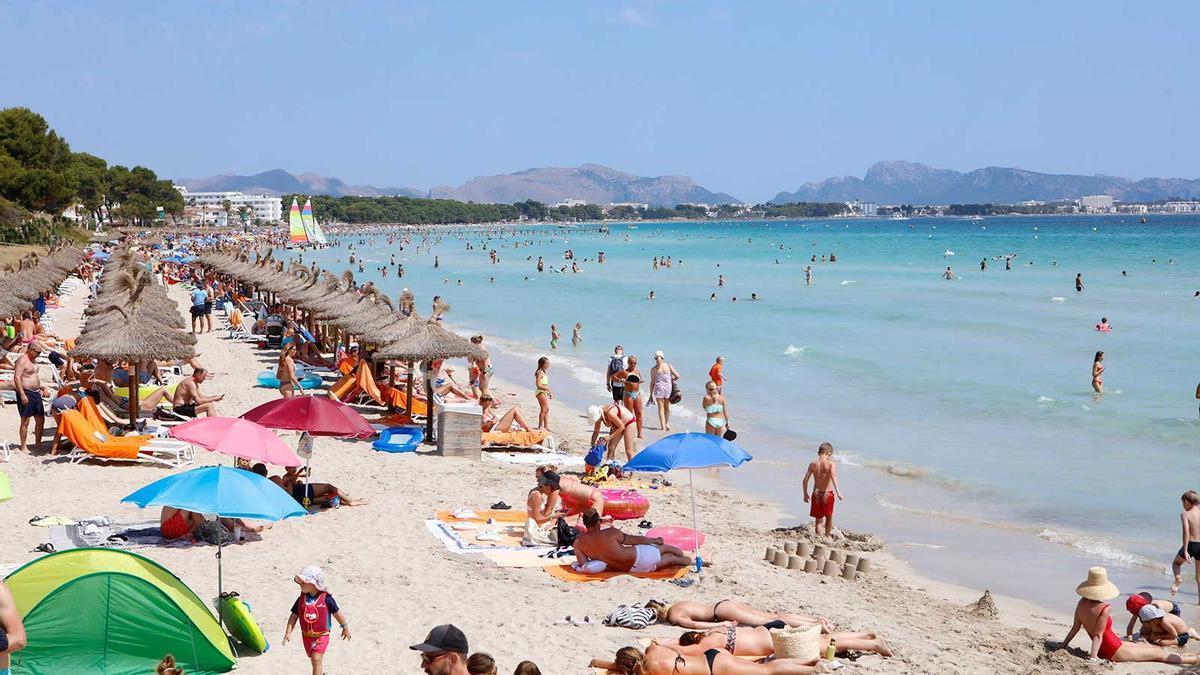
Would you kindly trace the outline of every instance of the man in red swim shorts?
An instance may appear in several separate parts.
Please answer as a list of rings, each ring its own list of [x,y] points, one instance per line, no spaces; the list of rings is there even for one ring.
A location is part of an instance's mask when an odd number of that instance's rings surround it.
[[[833,447],[826,441],[820,445],[818,451],[818,459],[810,464],[802,482],[805,501],[811,503],[810,516],[814,518],[814,533],[819,534],[824,520],[824,536],[831,536],[833,515],[835,499],[844,499],[837,482],[836,466],[832,460]],[[810,477],[814,479],[814,486],[810,496],[808,485]]]

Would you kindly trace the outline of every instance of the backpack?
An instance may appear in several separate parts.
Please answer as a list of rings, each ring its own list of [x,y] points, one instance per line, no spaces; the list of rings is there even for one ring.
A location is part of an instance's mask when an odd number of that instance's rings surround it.
[[[578,536],[578,529],[572,526],[568,525],[562,517],[557,519],[555,527],[557,548],[562,548],[571,547]]]
[[[610,361],[608,365],[607,374],[607,380],[611,380],[612,376],[621,370],[625,367],[623,356],[615,356],[610,357]]]

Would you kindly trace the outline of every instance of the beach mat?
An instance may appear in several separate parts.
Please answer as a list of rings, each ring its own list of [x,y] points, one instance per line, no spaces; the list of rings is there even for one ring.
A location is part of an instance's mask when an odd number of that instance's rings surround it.
[[[686,575],[689,568],[683,567],[658,571],[651,573],[610,572],[608,571],[596,574],[585,574],[576,571],[569,565],[544,566],[545,571],[552,576],[566,582],[586,582],[605,581],[614,577],[627,576],[645,579],[679,579]]]
[[[521,544],[523,533],[523,525],[498,523],[494,525],[480,524],[479,527],[467,530],[454,530],[449,523],[434,519],[426,520],[427,529],[453,553],[476,553],[495,550],[518,551],[525,549]],[[497,534],[498,539],[490,541],[476,539],[476,535],[486,532]]]
[[[91,524],[83,522],[69,525],[53,525],[48,528],[49,542],[58,551],[89,547],[104,547],[130,549],[154,546],[182,547],[192,545],[191,540],[167,541],[162,538],[159,520],[151,520],[104,525],[89,527]]]
[[[546,558],[542,556],[551,549],[539,547],[529,547],[518,551],[487,551],[482,553],[483,557],[500,567],[513,568],[532,568],[575,563],[575,558],[572,554],[558,558]]]
[[[516,452],[496,451],[485,449],[483,456],[492,460],[511,464],[528,465],[554,464],[560,467],[584,467],[584,460],[582,456],[569,455],[562,453],[536,452]]]
[[[513,510],[470,510],[474,517],[456,517],[453,511],[447,510],[439,510],[435,512],[435,516],[438,521],[446,523],[464,522],[475,523],[486,523],[487,519],[492,519],[497,523],[517,523],[523,526],[526,518],[524,510],[511,509]]]

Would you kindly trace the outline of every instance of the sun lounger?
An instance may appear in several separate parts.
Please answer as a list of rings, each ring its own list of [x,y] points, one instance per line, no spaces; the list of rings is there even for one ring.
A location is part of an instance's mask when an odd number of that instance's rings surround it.
[[[148,436],[135,436],[113,437],[105,430],[98,428],[78,410],[64,410],[60,417],[60,433],[76,447],[66,457],[73,463],[78,463],[91,459],[110,461],[128,461],[157,464],[173,468],[183,466],[194,461],[194,449],[188,444],[177,441],[169,441]]]
[[[513,448],[527,450],[535,450],[543,452],[557,452],[555,439],[551,433],[547,430],[519,431],[496,431],[482,432],[482,445],[484,449],[493,448]]]

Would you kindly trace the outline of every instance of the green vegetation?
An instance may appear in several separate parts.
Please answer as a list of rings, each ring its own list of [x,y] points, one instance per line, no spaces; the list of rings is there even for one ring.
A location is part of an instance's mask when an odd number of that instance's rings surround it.
[[[169,181],[159,180],[153,171],[144,167],[108,166],[104,159],[85,153],[72,152],[68,143],[51,128],[42,116],[26,108],[0,109],[0,242],[45,243],[64,236],[73,237],[73,225],[59,214],[72,205],[82,205],[82,219],[92,225],[117,220],[136,225],[148,225],[156,220],[159,206],[171,217],[181,214],[184,208],[182,197]]]

